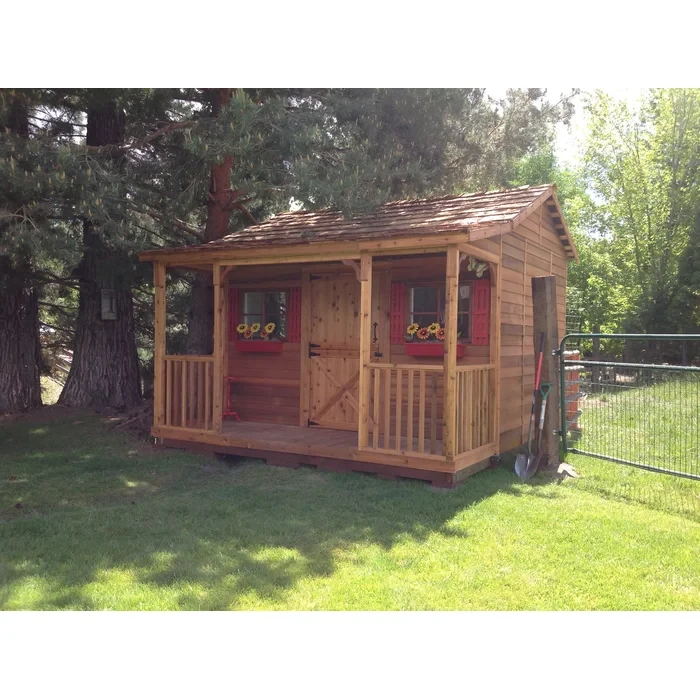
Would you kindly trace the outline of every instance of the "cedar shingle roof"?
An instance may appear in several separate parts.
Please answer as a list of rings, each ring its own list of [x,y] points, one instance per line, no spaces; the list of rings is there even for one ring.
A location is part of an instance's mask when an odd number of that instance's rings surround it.
[[[326,242],[355,241],[447,233],[477,233],[479,238],[499,233],[499,227],[513,225],[546,201],[557,225],[559,235],[569,255],[575,257],[575,250],[554,194],[555,185],[538,185],[495,191],[390,202],[378,208],[375,212],[346,219],[340,212],[331,210],[289,212],[275,216],[265,222],[228,235],[217,241],[180,250],[196,251],[236,250]]]
[[[210,244],[206,247],[255,247],[259,245],[284,245],[306,242],[341,241],[380,237],[385,238],[406,235],[418,235],[426,233],[466,232],[510,222],[541,195],[552,188],[551,184],[540,186],[462,195],[453,195],[421,199],[396,201],[385,204],[374,212],[347,219],[339,212],[330,210],[290,212],[278,215],[265,222],[228,235]]]

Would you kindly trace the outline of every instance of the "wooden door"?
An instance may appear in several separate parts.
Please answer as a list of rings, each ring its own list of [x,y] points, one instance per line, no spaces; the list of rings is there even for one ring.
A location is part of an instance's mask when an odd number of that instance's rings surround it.
[[[311,282],[311,327],[309,351],[310,395],[309,425],[336,429],[357,430],[358,422],[359,342],[359,332],[360,286],[354,274],[342,274],[314,277]]]

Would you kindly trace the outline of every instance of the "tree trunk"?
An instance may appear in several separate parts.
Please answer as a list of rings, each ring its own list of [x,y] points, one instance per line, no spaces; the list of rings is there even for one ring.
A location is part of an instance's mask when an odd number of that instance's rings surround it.
[[[28,256],[21,257],[19,262],[11,260],[8,256],[0,256],[0,413],[23,411],[41,405],[40,367],[41,361],[39,326],[38,296],[31,273],[31,264]],[[26,138],[29,133],[27,106],[20,99],[12,100],[6,114],[5,123],[0,126]],[[3,233],[0,228],[0,240]]]
[[[187,353],[192,354],[213,354],[213,311],[214,299],[211,274],[196,274],[193,284],[188,319]],[[234,208],[236,193],[232,191],[230,180],[233,160],[229,155],[212,167],[207,205],[207,219],[204,238],[207,242],[217,240],[225,236],[228,231],[231,214]],[[213,102],[213,116],[218,116],[223,108],[230,104],[232,92],[231,88],[222,88],[214,91]]]
[[[8,258],[2,257],[0,261],[0,413],[24,411],[41,405],[40,367],[41,359],[39,333],[39,312],[37,291],[33,286],[28,263],[25,267],[12,266]]]
[[[62,405],[88,409],[101,409],[106,407],[124,409],[132,407],[140,402],[139,366],[136,348],[132,293],[128,273],[130,263],[126,255],[107,248],[91,221],[85,220],[83,228],[83,256],[78,269],[80,282],[79,307],[72,364],[68,378],[59,400]],[[124,140],[124,113],[111,101],[88,111],[87,144],[95,146],[118,144]],[[116,318],[112,320],[102,318],[102,290],[111,290]]]

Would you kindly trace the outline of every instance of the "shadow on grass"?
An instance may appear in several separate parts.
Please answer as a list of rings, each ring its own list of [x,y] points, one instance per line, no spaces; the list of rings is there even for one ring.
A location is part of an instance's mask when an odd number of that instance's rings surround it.
[[[29,475],[40,472],[47,481],[47,461],[57,463],[56,478],[64,489],[85,489],[83,502],[67,508],[46,507],[0,522],[0,607],[45,609],[142,608],[222,609],[240,607],[243,599],[254,599],[260,604],[280,602],[301,579],[329,577],[336,572],[340,561],[366,556],[366,546],[386,551],[401,541],[425,542],[433,533],[469,539],[469,532],[450,523],[462,511],[498,494],[538,494],[537,484],[524,490],[508,465],[476,475],[453,491],[436,491],[417,481],[389,482],[363,475],[321,473],[309,468],[290,470],[251,460],[233,467],[170,451],[155,454],[136,463],[125,461],[117,469],[110,434],[93,424],[85,426],[60,426],[31,436],[32,452],[22,452],[23,468]],[[105,475],[92,462],[112,459],[106,468],[112,477],[105,484],[148,483],[153,470],[172,469],[174,482],[159,489],[144,489],[127,501],[117,489],[115,498],[88,483]],[[0,479],[8,479],[0,458]],[[88,469],[83,455],[93,455]],[[18,439],[20,450],[28,442]]]

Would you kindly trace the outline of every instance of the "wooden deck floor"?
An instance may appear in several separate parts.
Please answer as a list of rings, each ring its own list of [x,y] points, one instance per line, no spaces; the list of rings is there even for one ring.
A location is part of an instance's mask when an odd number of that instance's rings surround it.
[[[384,476],[408,476],[431,481],[437,485],[453,485],[456,472],[463,476],[479,469],[464,469],[488,458],[494,452],[491,446],[479,451],[469,463],[447,460],[441,455],[406,453],[402,451],[378,449],[357,449],[357,432],[330,429],[226,420],[219,435],[210,431],[186,430],[165,426],[153,427],[152,435],[162,439],[163,445],[201,451],[247,456],[265,459],[277,466],[297,466],[307,464],[334,471],[369,471]]]
[[[285,451],[289,445],[297,445],[309,449],[320,447],[343,448],[352,450],[357,448],[357,433],[352,431],[317,428],[254,422],[240,422],[233,420],[226,420],[222,429],[222,435],[229,439],[262,442],[268,445],[269,449]]]

